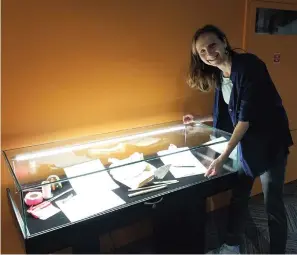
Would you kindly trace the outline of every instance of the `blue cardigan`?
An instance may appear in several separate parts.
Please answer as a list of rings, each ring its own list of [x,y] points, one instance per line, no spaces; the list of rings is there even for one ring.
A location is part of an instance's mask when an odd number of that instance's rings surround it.
[[[233,84],[229,105],[224,102],[220,86],[215,89],[215,96],[213,116],[214,121],[213,123],[214,127],[230,132],[232,132],[238,121],[249,121],[250,127],[240,142],[238,148],[239,158],[244,171],[249,175],[253,177],[259,176],[275,163],[274,160],[278,151],[283,150],[287,153],[289,148],[293,143],[289,128],[288,120],[286,112],[282,104],[282,101],[275,87],[264,62],[254,55],[249,53],[241,54],[234,53],[232,60],[232,65],[230,78]]]

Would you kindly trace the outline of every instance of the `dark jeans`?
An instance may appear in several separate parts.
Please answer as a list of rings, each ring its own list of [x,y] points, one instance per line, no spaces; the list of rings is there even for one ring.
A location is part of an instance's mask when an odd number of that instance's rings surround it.
[[[276,156],[274,166],[269,169],[263,174],[260,177],[262,185],[262,189],[264,194],[264,201],[268,218],[268,222],[270,238],[270,253],[274,254],[285,253],[287,238],[287,222],[285,209],[283,199],[283,189],[285,174],[285,169],[287,161],[287,154],[283,151]],[[239,180],[238,182],[232,191],[232,196],[229,210],[228,233],[226,243],[229,245],[237,245],[240,243],[240,239],[245,230],[245,226],[248,210],[248,203],[251,191],[254,181],[254,179],[246,175],[243,171],[239,171]]]

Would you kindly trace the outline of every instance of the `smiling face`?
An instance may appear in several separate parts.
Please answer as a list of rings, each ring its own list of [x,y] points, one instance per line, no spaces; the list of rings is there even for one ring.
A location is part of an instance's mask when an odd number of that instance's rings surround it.
[[[228,61],[228,56],[226,53],[226,48],[227,44],[223,41],[218,38],[214,33],[205,33],[201,35],[200,35],[197,41],[196,42],[196,50],[199,55],[201,59],[205,64],[218,67]]]

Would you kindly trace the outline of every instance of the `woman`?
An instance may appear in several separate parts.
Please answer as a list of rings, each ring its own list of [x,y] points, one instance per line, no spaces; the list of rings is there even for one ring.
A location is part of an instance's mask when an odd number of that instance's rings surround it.
[[[212,25],[206,25],[195,33],[192,44],[191,60],[188,83],[191,88],[196,88],[204,92],[215,90],[215,96],[213,118],[213,127],[232,133],[231,138],[224,152],[216,159],[211,164],[205,175],[210,176],[216,175],[230,154],[237,145],[242,168],[238,173],[239,177],[233,191],[229,211],[228,234],[225,243],[220,249],[220,253],[239,253],[240,238],[244,231],[244,224],[248,208],[248,201],[255,178],[260,175],[268,219],[270,238],[270,253],[285,253],[287,234],[287,223],[285,209],[282,196],[287,157],[289,152],[288,148],[293,144],[289,129],[287,116],[280,97],[276,89],[265,65],[256,55],[245,53],[239,54],[232,50],[225,34],[219,29]],[[187,115],[183,117],[186,125],[194,120],[192,115]]]

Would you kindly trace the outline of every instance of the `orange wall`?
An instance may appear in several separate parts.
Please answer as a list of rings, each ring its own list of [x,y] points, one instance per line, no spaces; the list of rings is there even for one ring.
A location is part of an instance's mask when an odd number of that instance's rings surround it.
[[[239,48],[242,44],[242,34],[244,1],[230,0],[226,1],[214,0],[208,1],[186,0],[141,1],[133,0],[124,1],[120,0],[64,0],[38,1],[4,0],[2,10],[2,142],[5,147],[13,147],[22,143],[27,144],[99,132],[114,129],[180,119],[184,112],[193,112],[203,114],[211,112],[212,95],[202,95],[187,88],[184,80],[189,61],[191,37],[198,27],[209,22],[217,24],[225,30],[234,46]],[[208,7],[216,5],[216,9],[208,10]],[[228,12],[222,10],[228,6]]]
[[[196,29],[206,23],[218,24],[227,34],[234,47],[241,47],[243,34],[244,0],[164,0],[160,1],[116,0],[2,0],[2,105],[1,109],[2,149],[23,146],[84,135],[180,119],[185,112],[205,115],[211,112],[212,96],[198,93],[188,89],[184,81],[189,61],[191,37]],[[17,234],[8,211],[4,189],[12,184],[2,162],[2,251],[4,253],[21,251]],[[12,241],[13,245],[8,245],[8,240]]]

